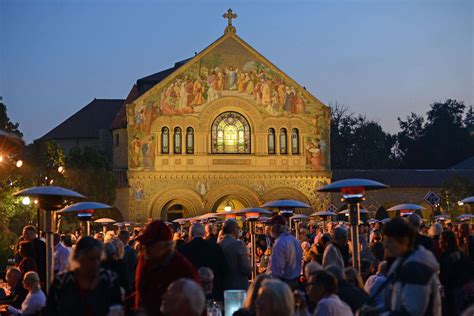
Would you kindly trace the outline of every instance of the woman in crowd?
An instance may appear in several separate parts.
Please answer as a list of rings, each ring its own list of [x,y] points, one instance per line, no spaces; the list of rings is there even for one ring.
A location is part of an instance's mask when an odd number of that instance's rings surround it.
[[[34,271],[30,271],[25,274],[23,281],[23,286],[28,292],[26,297],[21,306],[21,310],[16,309],[10,306],[8,309],[8,312],[13,315],[33,315],[41,311],[41,310],[46,304],[46,297],[40,287],[40,282],[38,274]]]
[[[35,249],[32,243],[27,241],[22,241],[19,245],[19,253],[22,259],[21,260],[18,266],[18,267],[24,276],[27,272],[32,271],[37,272],[37,267]]]
[[[469,306],[469,303],[466,297],[467,292],[463,288],[468,284],[473,284],[474,272],[473,263],[463,254],[459,250],[457,245],[455,233],[451,231],[443,231],[440,236],[439,245],[441,250],[440,263],[440,269],[439,278],[444,290],[444,299],[442,303],[443,314],[448,315],[459,315],[461,311]]]
[[[242,308],[234,313],[233,316],[254,316],[256,313],[256,306],[257,296],[260,288],[264,280],[270,279],[270,276],[267,274],[259,274],[255,279],[250,285],[247,291],[247,295]]]
[[[107,315],[111,309],[115,310],[117,306],[122,304],[121,292],[116,275],[109,271],[100,268],[102,250],[102,243],[91,237],[85,236],[79,240],[73,253],[71,265],[72,270],[57,276],[53,282],[47,300],[45,315],[52,316],[67,316],[100,315]]]
[[[294,297],[289,286],[285,283],[277,279],[269,279],[263,281],[258,293],[256,304],[256,316],[266,316],[270,315],[275,316],[293,316],[295,306]]]
[[[123,259],[124,253],[124,245],[119,239],[115,238],[111,239],[104,244],[104,251],[103,258],[101,264],[101,268],[109,270],[113,272],[117,275],[119,285],[124,289],[128,289],[128,285],[126,281],[126,267],[125,263]]]

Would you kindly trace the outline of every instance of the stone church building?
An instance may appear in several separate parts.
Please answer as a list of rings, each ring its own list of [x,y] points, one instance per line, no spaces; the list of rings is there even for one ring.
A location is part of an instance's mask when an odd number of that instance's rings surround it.
[[[239,37],[231,21],[234,15],[228,11],[229,22],[223,36],[192,58],[179,63],[172,68],[141,79],[132,88],[113,124],[113,159],[119,182],[116,206],[129,219],[141,221],[151,218],[173,219],[207,213],[260,205],[268,201],[285,198],[300,200],[319,210],[326,202],[315,193],[315,188],[331,182],[329,149],[330,109]]]
[[[444,198],[442,191],[443,184],[457,174],[474,180],[474,158],[445,170],[330,170],[330,109],[298,83],[284,73],[237,35],[231,20],[237,16],[230,10],[223,16],[229,20],[223,35],[192,58],[178,62],[173,67],[137,80],[125,99],[96,99],[42,137],[58,143],[66,153],[74,146],[91,146],[111,157],[117,182],[117,198],[114,204],[126,219],[143,222],[150,218],[170,220],[212,212],[255,206],[277,199],[295,199],[311,205],[314,210],[324,210],[330,203],[342,208],[338,194],[317,194],[316,189],[330,182],[348,178],[368,178],[390,185],[389,189],[370,193],[364,206],[373,216],[378,209],[409,202],[423,205],[431,212],[422,198],[431,190]]]

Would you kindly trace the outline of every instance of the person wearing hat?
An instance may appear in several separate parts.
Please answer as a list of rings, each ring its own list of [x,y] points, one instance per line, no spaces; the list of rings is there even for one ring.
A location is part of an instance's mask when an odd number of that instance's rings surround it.
[[[136,238],[142,247],[142,251],[138,261],[136,272],[136,287],[135,306],[137,310],[142,311],[149,316],[162,315],[160,308],[163,295],[170,284],[179,279],[184,278],[189,278],[199,282],[199,277],[197,271],[188,260],[174,249],[174,243],[172,239],[172,233],[169,227],[161,219],[148,223],[143,233]]]
[[[271,229],[271,234],[275,241],[270,259],[269,265],[267,271],[272,277],[280,279],[289,285],[294,291],[297,287],[302,268],[302,252],[301,247],[297,239],[289,233],[285,218],[281,215],[275,215],[270,219]]]

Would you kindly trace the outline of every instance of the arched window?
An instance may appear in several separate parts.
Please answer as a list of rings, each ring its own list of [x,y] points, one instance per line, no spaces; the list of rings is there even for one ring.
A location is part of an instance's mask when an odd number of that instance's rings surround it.
[[[211,141],[212,147],[211,152],[214,154],[228,153],[239,154],[250,154],[250,127],[247,120],[240,114],[236,112],[224,112],[217,117],[212,124]]]
[[[186,131],[186,153],[189,154],[193,154],[194,152],[194,131],[192,127],[188,127]]]
[[[161,150],[162,154],[169,154],[169,129],[168,127],[164,127],[162,128],[161,141]]]
[[[275,154],[275,130],[274,128],[270,128],[268,131],[268,154]]]
[[[287,142],[287,130],[284,128],[283,127],[280,131],[280,154],[286,154],[288,153]]]
[[[182,131],[180,127],[175,127],[174,132],[174,153],[177,154],[181,154],[182,152]]]
[[[299,153],[299,134],[298,129],[294,128],[292,130],[291,138],[292,154],[294,155],[298,155]]]

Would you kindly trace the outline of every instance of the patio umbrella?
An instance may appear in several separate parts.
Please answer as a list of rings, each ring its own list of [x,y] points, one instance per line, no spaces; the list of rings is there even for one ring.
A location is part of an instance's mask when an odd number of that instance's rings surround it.
[[[116,220],[109,218],[102,218],[95,220],[94,223],[98,223],[102,225],[103,229],[103,230],[104,236],[106,232],[106,228],[108,224],[111,224],[116,223]]]
[[[373,180],[356,178],[357,179],[346,179],[334,182],[318,189],[317,192],[340,192],[342,196],[343,201],[347,203],[350,210],[349,215],[349,219],[351,227],[352,253],[352,257],[353,267],[360,272],[359,232],[359,227],[358,227],[360,220],[360,202],[364,199],[365,191],[381,189],[387,188],[389,186]]]
[[[54,266],[54,257],[53,259],[54,248],[53,237],[55,229],[51,212],[56,211],[73,201],[82,200],[86,198],[85,196],[79,193],[62,187],[54,186],[42,186],[38,187],[32,187],[17,192],[12,195],[17,196],[26,196],[37,199],[39,208],[45,211],[46,235],[46,278],[45,282],[46,286],[46,292],[48,293],[51,284],[53,280],[54,272],[53,270]]]
[[[90,235],[90,222],[96,211],[108,209],[112,209],[114,207],[107,204],[96,202],[87,201],[85,202],[80,202],[66,207],[59,211],[58,214],[63,215],[63,214],[74,213],[78,219],[84,223],[82,226],[84,235]]]

